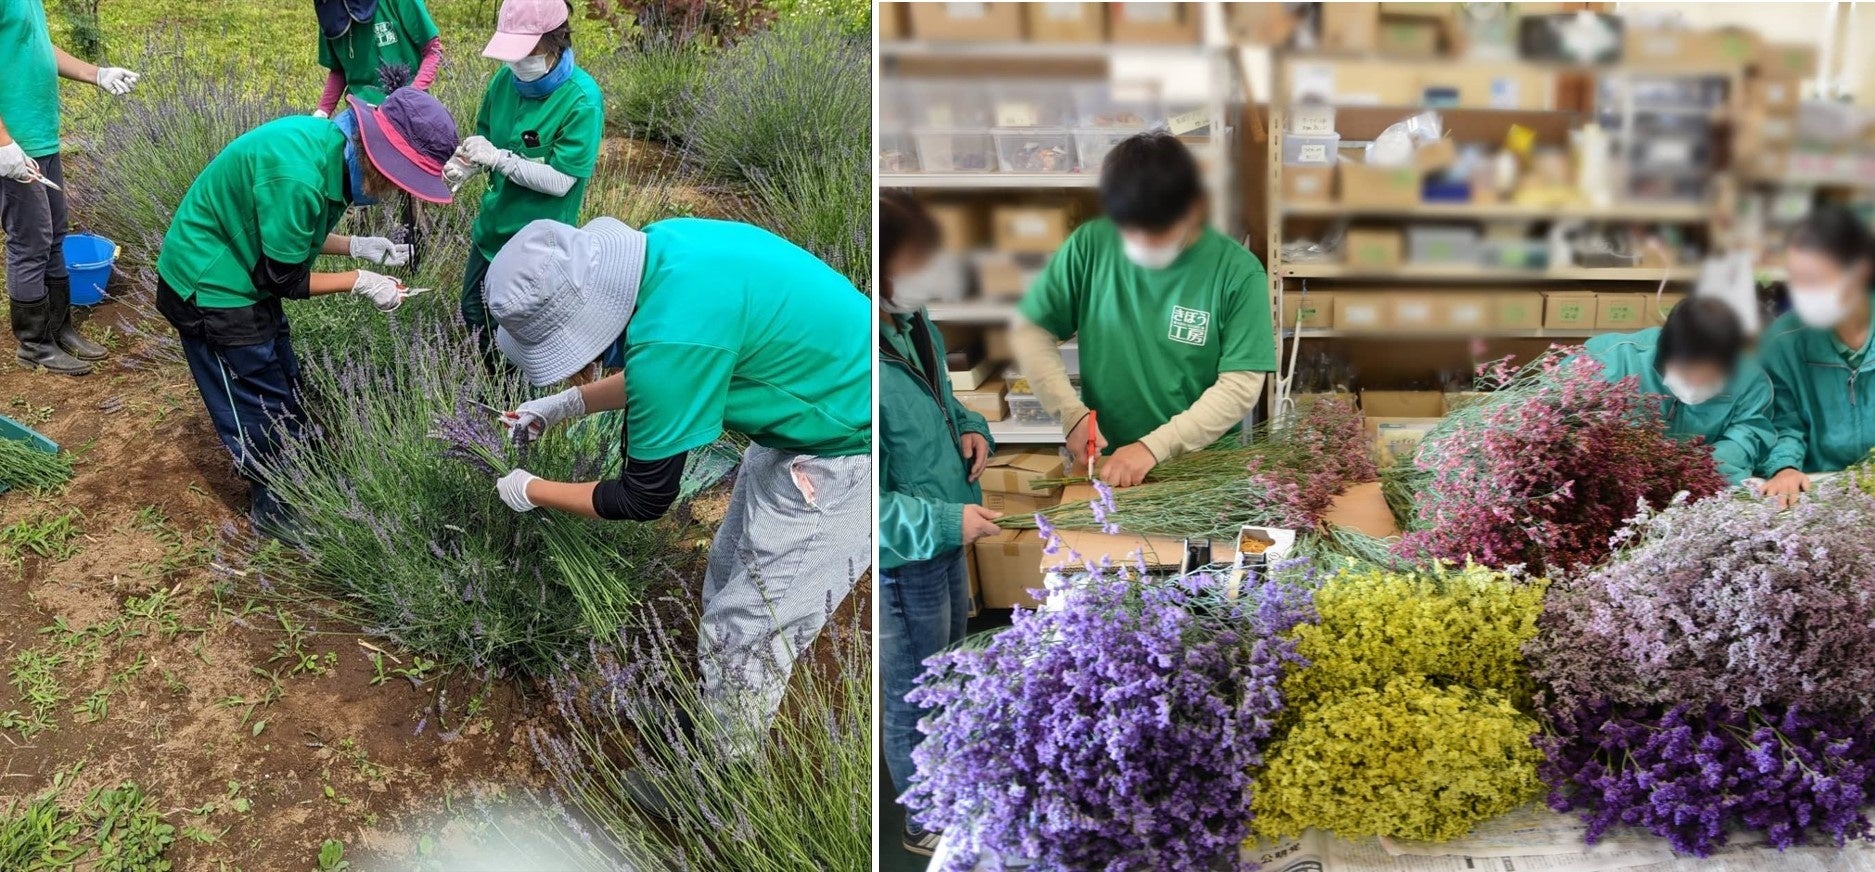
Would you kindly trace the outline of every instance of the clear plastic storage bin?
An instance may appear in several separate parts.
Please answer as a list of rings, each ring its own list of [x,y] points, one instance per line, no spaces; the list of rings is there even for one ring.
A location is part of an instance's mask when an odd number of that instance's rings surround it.
[[[916,140],[909,132],[899,131],[891,132],[881,131],[878,137],[878,172],[885,174],[915,173],[920,171]]]
[[[1038,398],[1030,394],[1010,394],[1005,397],[1009,410],[1009,418],[1019,423],[1033,425],[1059,425],[1059,421],[1047,412]]]
[[[994,126],[1001,128],[1053,128],[1065,126],[1070,120],[1071,94],[1067,86],[1062,84],[1018,85],[1004,85],[996,86],[991,93],[992,119]]]
[[[912,126],[942,129],[986,128],[992,126],[993,119],[989,89],[982,83],[935,80],[907,80],[903,89],[904,115]]]
[[[1075,146],[1079,165],[1085,173],[1098,173],[1107,154],[1120,142],[1143,131],[1142,129],[1108,129],[1095,128],[1074,130]]]
[[[1065,129],[1023,129],[1019,130],[996,130],[994,134],[997,162],[1002,173],[1042,174],[1073,172],[1077,167],[1072,133]]]
[[[997,171],[997,148],[995,139],[986,131],[921,130],[913,134],[916,144],[916,156],[921,171],[929,173],[987,173]]]
[[[1073,119],[1076,127],[1103,129],[1112,128],[1138,130],[1152,127],[1165,122],[1165,112],[1157,100],[1119,100],[1114,98],[1110,86],[1105,83],[1083,83],[1072,86],[1071,92],[1073,99]]]
[[[1307,166],[1331,166],[1336,162],[1340,141],[1339,133],[1323,135],[1284,134],[1282,138],[1283,146],[1283,161],[1284,165]]]

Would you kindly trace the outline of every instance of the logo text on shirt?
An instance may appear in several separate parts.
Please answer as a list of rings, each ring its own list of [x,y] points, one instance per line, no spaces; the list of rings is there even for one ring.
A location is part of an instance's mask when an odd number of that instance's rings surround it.
[[[374,32],[377,45],[381,48],[398,43],[398,37],[390,22],[386,21],[375,22]]]
[[[1174,341],[1186,344],[1201,346],[1206,345],[1211,317],[1209,312],[1174,305],[1171,316],[1168,337]]]

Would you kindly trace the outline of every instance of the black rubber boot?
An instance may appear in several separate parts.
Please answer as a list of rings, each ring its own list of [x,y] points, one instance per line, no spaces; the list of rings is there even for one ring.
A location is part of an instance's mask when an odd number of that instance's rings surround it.
[[[69,277],[46,277],[47,297],[52,309],[53,334],[57,345],[72,356],[87,361],[102,360],[108,355],[107,349],[85,338],[71,319],[71,289]]]
[[[32,302],[10,301],[10,318],[12,329],[19,342],[18,361],[29,368],[42,368],[57,374],[80,376],[91,373],[90,365],[67,354],[58,345],[50,316],[52,306],[49,298]]]

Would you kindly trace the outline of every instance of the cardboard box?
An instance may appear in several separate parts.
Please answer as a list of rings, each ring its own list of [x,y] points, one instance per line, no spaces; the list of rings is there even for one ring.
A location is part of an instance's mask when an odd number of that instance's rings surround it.
[[[1043,543],[1035,530],[1006,530],[996,535],[978,540],[972,548],[984,608],[1034,607],[1040,603],[1028,590],[1042,587],[1043,575],[1041,568]]]
[[[1647,326],[1660,326],[1664,325],[1666,318],[1676,306],[1687,298],[1688,294],[1681,292],[1661,294],[1657,300],[1654,295],[1647,295],[1647,304],[1643,306],[1644,313],[1647,318]]]
[[[1008,412],[1005,396],[1007,388],[1005,383],[1000,379],[988,379],[972,390],[953,390],[953,395],[964,408],[982,415],[986,421],[1003,421],[1007,416]]]
[[[1308,86],[1298,84],[1295,99],[1321,97],[1338,106],[1417,106],[1422,96],[1419,75],[1393,61],[1369,60],[1340,60],[1330,63],[1297,65],[1297,74],[1309,73]],[[1314,93],[1325,85],[1330,89],[1326,94]]]
[[[1291,394],[1290,399],[1298,413],[1306,410],[1318,402],[1331,401],[1339,402],[1350,408],[1358,408],[1358,396],[1350,392],[1332,392],[1298,393]]]
[[[964,201],[933,200],[922,203],[939,230],[940,242],[945,251],[966,252],[982,247],[987,238],[986,224],[983,211],[977,203]]]
[[[1405,240],[1401,229],[1390,227],[1353,227],[1346,232],[1343,258],[1346,265],[1362,269],[1385,269],[1397,266],[1404,261]]]
[[[1378,30],[1377,50],[1380,54],[1400,57],[1423,58],[1436,56],[1440,49],[1443,26],[1439,21],[1415,17],[1403,17],[1383,15],[1379,21]]]
[[[1334,304],[1335,294],[1322,292],[1311,292],[1307,294],[1284,294],[1280,327],[1287,329],[1300,325],[1306,329],[1331,329],[1334,325]]]
[[[1039,492],[1030,485],[1037,480],[1064,476],[1064,463],[1058,454],[1034,452],[998,453],[991,457],[979,481],[985,493],[995,492],[1025,495]]]
[[[1200,41],[1202,5],[1194,3],[1170,2],[1117,2],[1108,4],[1111,41],[1116,43],[1195,44]]]
[[[1362,413],[1370,418],[1437,418],[1444,415],[1444,395],[1438,391],[1406,391],[1364,390],[1360,392]]]
[[[1801,100],[1801,80],[1794,78],[1770,77],[1759,77],[1749,81],[1746,88],[1746,103],[1749,109],[1755,109],[1770,115],[1787,117],[1796,114]]]
[[[1026,515],[1059,504],[1062,493],[1061,487],[1050,490],[1031,494],[1016,494],[984,491],[981,505],[993,511],[1008,515]]]
[[[1230,3],[1225,6],[1231,38],[1237,43],[1261,46],[1282,46],[1288,43],[1298,24],[1297,17],[1282,3]]]
[[[935,3],[908,3],[910,30],[915,39],[929,41],[980,41],[1001,42],[1018,41],[1023,38],[1023,19],[1020,4],[1011,2],[939,2]]]
[[[1508,330],[1535,330],[1544,326],[1545,302],[1543,294],[1536,292],[1500,292],[1492,295],[1494,323],[1494,328]]]
[[[1813,45],[1803,44],[1766,42],[1760,45],[1752,66],[1757,75],[1803,79],[1815,77],[1819,68],[1817,48]]]
[[[1323,49],[1340,52],[1366,53],[1374,51],[1379,44],[1380,14],[1378,3],[1358,2],[1320,4],[1320,44]]]
[[[950,384],[954,393],[958,391],[974,391],[989,381],[998,368],[995,362],[986,359],[974,363],[966,369],[951,368],[948,373]]]
[[[1433,332],[1443,327],[1440,319],[1441,301],[1438,297],[1430,294],[1413,292],[1393,292],[1390,296],[1390,326],[1402,332],[1422,333]]]
[[[1446,137],[1417,148],[1413,154],[1414,168],[1423,174],[1430,174],[1445,169],[1457,161],[1458,151],[1456,144],[1451,138]]]
[[[1389,313],[1389,302],[1384,294],[1372,293],[1341,293],[1334,296],[1332,310],[1336,329],[1349,332],[1376,332],[1385,329]]]
[[[1455,92],[1457,106],[1463,108],[1515,110],[1545,110],[1553,108],[1554,88],[1549,74],[1540,69],[1512,64],[1495,64],[1467,61],[1460,63],[1427,66],[1419,75],[1419,86],[1423,95],[1435,92]]]
[[[1603,293],[1597,295],[1595,330],[1637,330],[1649,324],[1648,306],[1652,303],[1651,295],[1635,293]]]
[[[1372,167],[1359,162],[1343,160],[1337,164],[1340,203],[1351,205],[1373,207],[1410,207],[1420,203],[1421,173],[1410,167]]]
[[[1056,251],[1065,241],[1073,227],[1073,208],[1067,203],[1053,204],[999,204],[993,208],[991,220],[993,245],[998,251],[1046,254]]]
[[[1333,202],[1334,194],[1335,167],[1330,165],[1295,165],[1282,167],[1282,194],[1284,201],[1292,204],[1327,203]]]
[[[882,41],[896,41],[905,39],[909,33],[906,21],[906,7],[911,4],[900,2],[882,2],[875,5],[878,37]]]
[[[1089,2],[1033,2],[1022,4],[1026,19],[1029,40],[1042,43],[1097,43],[1106,41],[1106,11],[1103,3]]]
[[[985,328],[982,334],[986,358],[992,360],[1000,362],[1008,362],[1013,361],[1014,357],[1008,341],[1009,333],[1006,326],[991,326]]]
[[[1378,464],[1383,468],[1401,462],[1409,462],[1418,445],[1440,422],[1440,417],[1378,417],[1370,415],[1365,418],[1365,426]]]
[[[1439,326],[1443,329],[1461,332],[1485,331],[1496,327],[1494,301],[1490,296],[1475,294],[1446,294],[1441,296],[1438,316]]]
[[[978,293],[983,297],[995,300],[1005,300],[1019,298],[1025,293],[1038,270],[1027,263],[1020,254],[1009,252],[980,252],[975,257]]]
[[[1761,50],[1758,38],[1750,32],[1739,28],[1729,28],[1714,30],[1659,30],[1630,28],[1624,32],[1624,63],[1644,67],[1650,62],[1666,66],[1680,67],[1703,66],[1709,67],[1746,66],[1757,60]]]
[[[1547,329],[1594,329],[1597,317],[1596,293],[1545,293],[1543,327]]]

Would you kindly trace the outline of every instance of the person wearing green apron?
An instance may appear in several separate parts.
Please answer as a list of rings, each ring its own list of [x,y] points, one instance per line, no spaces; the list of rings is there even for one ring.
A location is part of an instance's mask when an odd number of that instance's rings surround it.
[[[570,6],[565,0],[506,0],[501,4],[497,31],[482,54],[504,63],[490,80],[475,120],[474,135],[465,139],[451,168],[452,184],[458,184],[474,171],[491,172],[471,234],[471,245],[459,302],[466,325],[477,331],[484,353],[490,353],[492,339],[486,301],[485,280],[489,263],[515,233],[534,220],[549,219],[566,224],[578,223],[587,183],[594,171],[604,134],[604,105],[600,90],[590,75],[577,66],[571,45]]]
[[[443,58],[439,32],[423,0],[313,0],[321,34],[317,62],[329,72],[315,115],[330,118],[347,94],[372,105],[378,105],[385,99],[387,88],[404,85],[426,91],[434,80]]]
[[[969,608],[967,549],[974,541],[998,533],[998,513],[984,507],[978,480],[994,448],[985,419],[956,401],[947,376],[945,343],[925,311],[929,283],[901,282],[927,268],[940,243],[938,227],[919,203],[901,191],[882,194],[878,210],[880,267],[885,276],[879,290],[878,410],[875,422],[881,462],[879,528],[880,563],[876,641],[882,693],[882,754],[897,798],[905,795],[915,771],[911,753],[923,738],[916,725],[923,712],[904,698],[916,685],[925,660],[964,638]],[[900,840],[908,852],[929,856],[934,852],[940,834],[922,829],[909,818]]]
[[[91,84],[118,98],[130,92],[140,75],[120,67],[95,67],[52,45],[42,0],[0,0],[0,109],[0,235],[5,235],[6,285],[12,330],[18,342],[17,359],[21,366],[77,377],[92,372],[91,362],[107,357],[107,349],[85,338],[71,318],[71,284],[62,249],[69,225],[61,148],[60,78]]]
[[[762,228],[737,222],[684,218],[658,221],[640,231],[604,216],[579,227],[544,219],[525,225],[499,252],[488,269],[488,309],[497,322],[496,345],[535,387],[554,384],[591,369],[596,360],[622,372],[523,404],[505,416],[518,439],[526,440],[555,424],[600,411],[623,410],[623,466],[617,479],[576,483],[548,481],[518,468],[495,483],[501,499],[517,512],[545,508],[608,520],[649,521],[664,515],[677,499],[687,455],[734,431],[751,440],[738,469],[729,507],[714,539],[704,582],[699,652],[712,732],[738,753],[753,750],[777,709],[794,662],[872,562],[872,347],[870,306],[850,281],[803,249]]]
[[[378,108],[351,97],[349,109],[333,120],[291,115],[262,125],[234,139],[192,181],[165,233],[157,263],[156,308],[178,332],[185,359],[217,434],[250,485],[250,518],[260,532],[291,537],[290,523],[263,483],[265,468],[282,442],[298,433],[301,423],[297,364],[282,301],[345,293],[363,296],[382,312],[397,309],[408,291],[401,282],[373,271],[313,272],[320,255],[345,255],[395,267],[408,261],[409,248],[382,237],[342,236],[333,232],[350,206],[371,204],[398,191],[437,204],[451,200],[440,170],[457,145],[456,124],[442,104],[426,93],[405,87],[391,93]]]
[[[1744,352],[1747,338],[1735,312],[1724,301],[1694,297],[1674,307],[1663,326],[1629,333],[1599,335],[1587,341],[1586,352],[1603,365],[1602,377],[1610,381],[1635,378],[1640,392],[1657,403],[1671,437],[1681,440],[1699,438],[1709,446],[1721,473],[1735,486],[1755,476],[1777,436],[1771,422],[1772,388],[1760,366]]]
[[[1775,388],[1773,419],[1778,438],[1761,470],[1768,478],[1763,493],[1788,506],[1811,488],[1810,473],[1836,472],[1866,457],[1875,446],[1875,355],[1870,352],[1874,303],[1875,248],[1868,226],[1846,207],[1827,207],[1814,212],[1790,232],[1786,255],[1792,310],[1773,322],[1761,341],[1761,357]]]
[[[1052,257],[1021,303],[1010,339],[1019,368],[1046,410],[1060,420],[1074,465],[1091,463],[1086,448],[1090,440],[1105,455],[1098,476],[1115,487],[1139,484],[1157,463],[1209,445],[1242,422],[1257,401],[1265,375],[1276,367],[1267,277],[1258,258],[1207,223],[1203,184],[1195,158],[1174,135],[1153,131],[1122,140],[1105,158],[1098,185],[1106,217],[1084,223]],[[1065,369],[1058,343],[1078,337],[1081,383],[1078,394]]]

